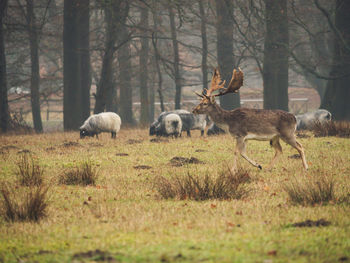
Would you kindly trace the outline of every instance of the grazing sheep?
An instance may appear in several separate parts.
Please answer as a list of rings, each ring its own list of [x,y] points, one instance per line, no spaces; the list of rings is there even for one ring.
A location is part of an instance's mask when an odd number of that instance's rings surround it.
[[[207,123],[206,119],[206,115],[195,115],[185,110],[173,110],[175,111],[163,112],[161,113],[156,121],[153,122],[150,127],[150,135],[155,135],[156,133],[157,127],[161,124],[164,117],[170,114],[176,114],[180,116],[182,123],[182,131],[186,131],[188,136],[191,136],[190,130],[199,129],[201,130],[201,135],[204,135],[204,131]]]
[[[331,120],[332,116],[330,112],[326,110],[322,109],[318,109],[318,110],[299,115],[296,116],[297,122],[297,130],[308,129],[312,129],[315,122],[325,123],[326,122]]]
[[[207,131],[207,135],[209,136],[213,135],[224,134],[225,132],[224,130],[219,127],[213,122],[209,127]]]
[[[151,135],[164,136],[173,136],[177,137],[181,135],[182,126],[182,122],[180,117],[178,114],[172,113],[171,114],[167,114],[164,118],[162,118],[161,122],[154,126],[154,131]]]
[[[112,112],[102,112],[102,113],[91,115],[84,123],[80,128],[80,138],[83,138],[87,136],[93,137],[95,134],[98,139],[98,134],[102,132],[111,132],[111,134],[112,138],[116,138],[116,134],[119,132],[121,124],[121,118],[116,113]]]

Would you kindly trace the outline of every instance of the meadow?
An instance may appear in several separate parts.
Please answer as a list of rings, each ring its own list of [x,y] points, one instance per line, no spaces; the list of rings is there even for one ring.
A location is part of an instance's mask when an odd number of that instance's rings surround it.
[[[235,143],[229,135],[224,135],[200,138],[199,131],[192,132],[193,136],[174,139],[151,140],[146,129],[122,129],[116,140],[112,140],[109,134],[102,134],[99,139],[91,138],[80,140],[78,132],[52,133],[28,135],[1,135],[0,140],[0,175],[1,185],[13,184],[19,192],[24,186],[18,185],[16,172],[20,158],[24,153],[30,155],[43,170],[44,184],[49,187],[47,194],[48,202],[46,216],[38,222],[6,221],[3,213],[0,217],[0,262],[266,262],[350,262],[350,208],[349,204],[350,174],[350,139],[330,137],[315,138],[310,132],[298,139],[305,149],[309,170],[305,172],[296,150],[281,142],[284,153],[272,170],[264,169],[275,154],[268,142],[249,141],[246,154],[263,165],[262,171],[253,167],[240,157],[239,164],[250,180],[245,183],[246,195],[237,199],[223,199],[194,200],[190,198],[163,198],[158,187],[160,178],[172,179],[183,176],[212,177],[225,172],[232,164]],[[293,202],[286,190],[289,184],[302,186],[316,178],[327,178],[333,182],[334,198],[327,202],[310,204]],[[88,161],[98,174],[96,184],[85,186],[60,184],[60,179],[65,173]],[[200,162],[175,165],[170,161],[175,157],[195,158]],[[302,222],[324,222],[328,223],[324,225],[295,224]]]

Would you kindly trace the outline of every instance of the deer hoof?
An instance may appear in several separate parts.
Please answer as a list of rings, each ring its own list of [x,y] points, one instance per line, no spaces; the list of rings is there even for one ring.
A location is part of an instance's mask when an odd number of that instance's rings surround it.
[[[258,167],[261,171],[262,170],[262,166],[260,165],[258,165]]]

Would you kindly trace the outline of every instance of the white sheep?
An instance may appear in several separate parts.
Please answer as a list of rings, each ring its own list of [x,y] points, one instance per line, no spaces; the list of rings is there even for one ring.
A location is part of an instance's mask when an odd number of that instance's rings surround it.
[[[181,136],[182,125],[182,121],[179,115],[174,113],[173,113],[166,115],[161,121],[161,122],[157,124],[154,128],[154,133],[158,136],[174,136],[176,137]]]
[[[80,138],[85,138],[83,137],[89,136],[93,137],[95,134],[98,139],[98,134],[102,132],[111,132],[111,134],[112,138],[116,138],[116,134],[119,132],[121,124],[121,118],[116,113],[112,112],[102,112],[102,113],[91,115],[84,123],[79,129],[80,129]]]
[[[331,120],[332,116],[330,112],[326,110],[322,109],[318,109],[318,110],[299,115],[296,115],[297,123],[297,130],[306,129],[312,129],[315,123],[315,122],[324,123]]]

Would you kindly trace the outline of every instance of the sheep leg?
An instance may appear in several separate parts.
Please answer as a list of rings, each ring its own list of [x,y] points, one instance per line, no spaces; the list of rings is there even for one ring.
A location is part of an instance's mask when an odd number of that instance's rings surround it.
[[[111,138],[115,139],[116,137],[116,132],[111,132]]]
[[[190,130],[187,130],[187,136],[190,137],[191,137],[191,135]]]

